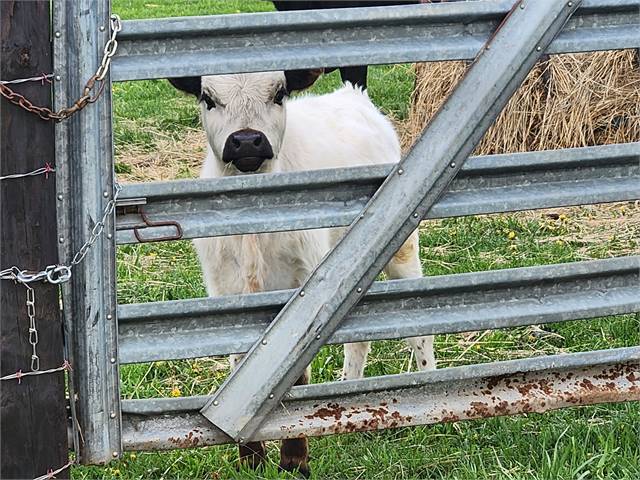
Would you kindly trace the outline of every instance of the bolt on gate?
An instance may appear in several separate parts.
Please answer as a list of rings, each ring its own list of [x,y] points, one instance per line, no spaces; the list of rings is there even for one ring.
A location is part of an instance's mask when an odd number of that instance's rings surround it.
[[[118,192],[116,213],[63,290],[66,329],[71,338],[75,411],[85,442],[79,446],[82,463],[103,463],[120,456],[123,450],[163,449],[377,429],[554,409],[567,406],[640,399],[640,346],[533,358],[290,388],[321,345],[520,326],[640,311],[640,256],[389,282],[372,283],[384,264],[423,219],[640,199],[640,143],[466,158],[541,54],[563,53],[640,47],[640,0],[529,1],[499,0],[330,11],[294,12],[124,21],[103,95],[92,106],[58,126],[56,140],[59,240],[61,258],[67,258],[90,238],[90,233]],[[240,72],[461,59],[475,59],[468,72],[408,155],[397,165],[215,179],[161,182],[114,187],[110,82]],[[348,233],[299,290],[117,306],[115,290],[115,244],[349,225]],[[97,69],[109,30],[109,0],[54,1],[55,104],[59,108],[78,96],[84,83]],[[243,362],[212,397],[120,400],[118,364],[247,352]],[[318,408],[351,414],[347,422],[318,412]]]

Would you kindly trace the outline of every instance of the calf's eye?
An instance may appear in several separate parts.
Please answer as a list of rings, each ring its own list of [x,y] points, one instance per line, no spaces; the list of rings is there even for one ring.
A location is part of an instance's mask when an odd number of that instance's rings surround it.
[[[202,94],[201,100],[204,101],[207,107],[207,110],[211,110],[211,109],[216,107],[216,105],[215,101],[205,94]]]
[[[287,90],[284,87],[279,89],[276,93],[274,97],[274,103],[278,105],[282,105],[284,99],[288,94]]]

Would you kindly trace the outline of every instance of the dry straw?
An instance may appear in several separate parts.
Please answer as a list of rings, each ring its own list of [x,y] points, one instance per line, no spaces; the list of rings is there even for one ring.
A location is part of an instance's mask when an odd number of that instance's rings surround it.
[[[640,68],[637,50],[627,50],[550,56],[536,66],[523,83],[476,150],[476,154],[489,154],[541,150],[625,142],[640,141]],[[410,146],[465,72],[467,65],[464,61],[415,64],[416,82],[409,117],[401,128],[403,147]]]

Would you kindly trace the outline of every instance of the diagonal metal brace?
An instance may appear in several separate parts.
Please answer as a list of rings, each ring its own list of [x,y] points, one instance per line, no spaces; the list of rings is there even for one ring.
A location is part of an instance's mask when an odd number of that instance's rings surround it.
[[[231,375],[200,412],[212,423],[238,442],[248,440],[297,379],[348,312],[362,297],[377,275],[432,207],[540,56],[580,3],[555,0],[514,1],[512,10],[481,52],[453,93],[437,114],[406,158],[394,169],[340,242],[311,275],[305,285],[295,294]]]

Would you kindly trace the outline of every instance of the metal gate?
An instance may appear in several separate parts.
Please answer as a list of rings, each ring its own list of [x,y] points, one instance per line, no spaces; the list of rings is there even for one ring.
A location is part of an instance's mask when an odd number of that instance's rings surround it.
[[[640,399],[640,347],[542,357],[289,388],[323,344],[502,328],[640,311],[640,257],[633,257],[371,284],[379,271],[422,219],[639,199],[640,195],[640,143],[466,158],[541,54],[640,48],[640,0],[529,1],[499,0],[364,9],[123,21],[110,81],[344,65],[475,59],[470,70],[405,159],[397,165],[123,186],[117,199],[116,218],[108,217],[105,230],[63,291],[66,330],[72,344],[74,404],[84,441],[80,448],[82,463],[103,463],[120,456],[123,449],[162,449],[377,429],[553,409],[567,406]],[[348,233],[298,291],[117,306],[115,291],[115,244],[348,225]],[[68,258],[86,241],[115,198],[110,84],[103,95],[91,108],[59,125],[56,134],[60,258]],[[67,105],[97,68],[101,50],[109,35],[109,0],[62,0],[54,2],[55,106]],[[118,364],[227,354],[249,352],[213,397],[120,400]],[[252,200],[268,198],[268,211]],[[251,312],[238,334],[240,315]]]

